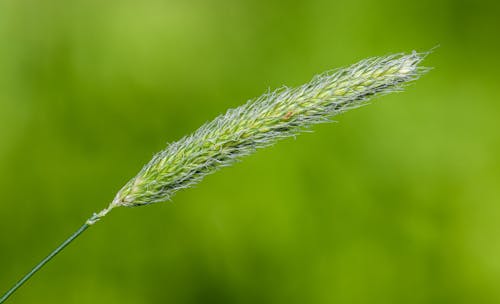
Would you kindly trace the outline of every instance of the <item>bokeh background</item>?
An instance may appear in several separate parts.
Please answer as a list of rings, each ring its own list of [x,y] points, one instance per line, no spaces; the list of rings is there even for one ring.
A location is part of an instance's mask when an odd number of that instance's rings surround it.
[[[316,73],[355,62],[366,57],[404,51],[425,50],[441,45],[424,63],[436,68],[403,93],[386,96],[369,106],[342,115],[335,124],[317,126],[314,133],[279,143],[211,176],[196,187],[176,194],[173,202],[135,209],[119,208],[70,246],[12,298],[10,303],[412,303],[500,303],[500,190],[499,1],[451,0],[398,1],[394,0],[317,0],[203,1],[1,0],[0,7],[0,288],[2,292],[96,211],[106,206],[119,188],[159,150],[219,114],[273,87],[303,84]]]

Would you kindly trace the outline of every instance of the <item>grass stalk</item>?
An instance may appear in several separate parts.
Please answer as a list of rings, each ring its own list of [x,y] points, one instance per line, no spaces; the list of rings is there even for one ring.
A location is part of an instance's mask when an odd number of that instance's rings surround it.
[[[54,250],[36,265],[23,277],[10,288],[0,299],[0,304],[3,303],[13,294],[24,284],[36,273],[45,265],[64,249],[79,236],[90,227],[92,223],[96,220],[97,216],[96,213],[88,220],[75,232],[63,242]]]

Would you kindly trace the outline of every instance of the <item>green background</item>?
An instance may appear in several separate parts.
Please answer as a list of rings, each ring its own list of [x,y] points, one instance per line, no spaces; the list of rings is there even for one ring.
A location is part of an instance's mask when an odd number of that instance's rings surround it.
[[[338,123],[314,127],[314,133],[283,141],[207,178],[195,188],[179,192],[172,202],[133,209],[119,208],[87,232],[10,299],[12,303],[462,303],[500,303],[500,199],[499,8],[498,1],[450,0],[393,1],[389,0],[236,1],[232,0],[199,1],[1,0],[0,11],[0,290],[4,290],[94,213],[105,207],[119,188],[159,150],[229,108],[237,106],[271,88],[303,84],[318,72],[347,65],[367,57],[417,49],[423,51],[441,45],[424,63],[436,68],[401,94],[386,95],[373,104],[337,117]]]

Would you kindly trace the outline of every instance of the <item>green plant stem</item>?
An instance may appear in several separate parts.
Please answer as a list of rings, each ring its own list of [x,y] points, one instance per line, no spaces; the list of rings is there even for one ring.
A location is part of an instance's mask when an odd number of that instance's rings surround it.
[[[37,272],[46,264],[86,230],[94,223],[98,220],[99,216],[94,214],[89,220],[67,239],[46,257],[33,268],[22,278],[3,295],[0,299],[0,304],[5,302],[10,296],[33,276]]]

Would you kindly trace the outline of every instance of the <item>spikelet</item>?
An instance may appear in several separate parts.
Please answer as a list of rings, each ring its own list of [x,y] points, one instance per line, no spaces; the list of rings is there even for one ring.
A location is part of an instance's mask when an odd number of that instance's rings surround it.
[[[165,150],[160,152],[132,179],[120,190],[109,207],[94,216],[88,223],[92,224],[116,206],[140,206],[169,200],[175,192],[199,182],[206,176],[225,166],[230,165],[244,156],[252,153],[257,149],[271,145],[280,139],[293,136],[315,124],[327,122],[335,115],[366,104],[369,99],[376,96],[400,90],[409,82],[416,79],[429,69],[417,66],[427,54],[414,52],[410,54],[398,54],[367,59],[346,68],[339,69],[316,76],[308,83],[296,88],[283,88],[265,94],[237,108],[229,110],[224,114],[205,124],[192,134],[168,145]]]

